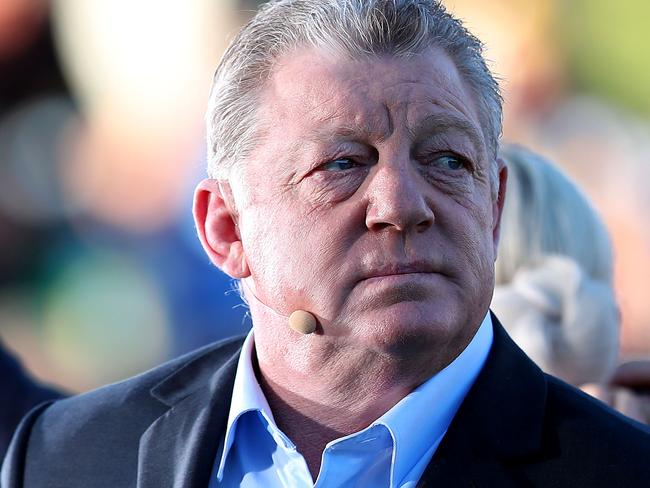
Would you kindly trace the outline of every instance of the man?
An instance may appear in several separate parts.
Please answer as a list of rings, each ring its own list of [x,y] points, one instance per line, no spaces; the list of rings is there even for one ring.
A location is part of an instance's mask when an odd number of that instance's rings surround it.
[[[5,486],[139,486],[313,486],[438,486],[632,486],[648,478],[649,434],[633,423],[555,379],[543,375],[510,340],[488,309],[493,288],[493,270],[507,171],[496,155],[501,113],[499,91],[481,56],[479,42],[433,0],[281,0],[266,5],[233,42],[216,72],[208,116],[210,178],[198,184],[194,209],[199,236],[212,262],[239,282],[252,311],[253,331],[242,344],[239,340],[212,345],[131,380],[40,409],[24,420],[3,468]]]

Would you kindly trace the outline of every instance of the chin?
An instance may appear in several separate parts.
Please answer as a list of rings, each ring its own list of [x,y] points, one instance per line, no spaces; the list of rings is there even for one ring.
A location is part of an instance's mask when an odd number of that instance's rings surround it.
[[[425,356],[436,357],[444,350],[459,342],[464,342],[466,324],[464,320],[459,321],[457,315],[454,321],[449,320],[450,313],[447,309],[443,314],[440,309],[427,304],[412,302],[399,302],[365,315],[354,327],[355,335],[369,347],[383,353],[411,360],[414,354],[421,354]]]

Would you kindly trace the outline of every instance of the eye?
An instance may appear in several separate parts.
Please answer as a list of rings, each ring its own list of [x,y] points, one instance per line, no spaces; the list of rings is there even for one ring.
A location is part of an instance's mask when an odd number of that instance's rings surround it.
[[[356,162],[349,158],[338,158],[321,165],[319,169],[326,171],[332,171],[332,172],[349,170],[357,166]]]
[[[445,169],[456,171],[464,168],[465,164],[462,158],[452,155],[444,155],[434,158],[431,165]]]

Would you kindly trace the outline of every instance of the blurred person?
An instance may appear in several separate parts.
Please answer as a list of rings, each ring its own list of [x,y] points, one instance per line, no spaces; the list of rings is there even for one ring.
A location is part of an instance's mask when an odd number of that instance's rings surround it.
[[[16,357],[14,357],[0,340],[0,459],[4,458],[12,436],[22,417],[26,415],[33,407],[46,401],[61,398],[63,393],[54,389],[39,384],[27,374]]]
[[[210,345],[138,377],[36,410],[23,422],[2,469],[3,487],[319,486],[632,486],[649,477],[650,432],[561,381],[542,373],[509,338],[496,318],[489,312],[507,171],[497,152],[501,123],[500,91],[481,54],[481,44],[435,0],[276,0],[265,5],[235,39],[217,68],[208,111],[209,178],[198,183],[193,210],[199,237],[212,263],[240,282],[254,326],[249,336]]]
[[[0,287],[14,285],[33,269],[34,256],[40,256],[51,244],[53,236],[65,226],[61,214],[58,182],[53,180],[52,175],[56,173],[59,135],[64,124],[59,116],[53,124],[52,118],[65,110],[70,113],[72,104],[69,88],[62,71],[55,47],[47,0],[10,0],[0,2],[0,244]]]
[[[14,0],[0,4],[0,222],[0,291],[11,297],[2,304],[11,306],[15,295],[27,296],[29,312],[37,317],[45,348],[57,367],[46,373],[48,378],[77,392],[126,376],[212,341],[246,331],[242,309],[231,310],[237,297],[219,296],[215,289],[229,290],[229,279],[205,266],[205,254],[196,239],[191,214],[180,219],[165,206],[156,204],[152,215],[143,218],[140,203],[158,193],[167,202],[185,199],[184,208],[192,199],[195,177],[202,165],[196,158],[196,145],[202,138],[195,116],[191,123],[192,140],[175,132],[185,151],[172,151],[149,140],[150,124],[128,132],[133,141],[166,153],[174,168],[156,156],[157,176],[172,174],[172,184],[149,181],[158,190],[142,192],[137,185],[136,167],[146,175],[143,154],[122,138],[99,139],[99,133],[108,128],[101,123],[120,116],[113,103],[109,103],[111,117],[102,118],[88,106],[84,82],[92,84],[92,70],[85,70],[80,78],[70,70],[75,61],[61,38],[64,32],[77,32],[75,47],[84,44],[83,53],[96,52],[96,38],[111,34],[98,30],[90,40],[75,30],[73,19],[64,18],[61,9],[75,10],[74,2],[50,2],[46,0]],[[94,289],[97,284],[112,286],[111,277],[99,270],[102,260],[110,255],[139,262],[120,275],[120,265],[111,267],[122,282],[111,294],[93,293],[89,304],[72,292]],[[141,223],[135,232],[97,213],[85,203],[111,210],[124,204],[130,219]],[[142,314],[159,317],[135,331],[124,318],[123,309],[114,303],[136,302],[126,319],[142,320]],[[123,360],[112,364],[104,360],[116,344],[131,343],[123,353]],[[158,330],[157,338],[140,347],[136,338],[153,327]],[[110,50],[82,58],[99,70],[97,57],[110,56]],[[120,324],[102,336],[97,330],[114,321]],[[111,76],[101,77],[101,86],[114,86],[118,82]],[[142,283],[154,281],[148,297],[142,297]],[[91,318],[99,306],[108,308],[99,321]],[[90,199],[94,185],[102,190],[103,199]],[[126,177],[120,182],[120,160],[127,161]],[[135,192],[115,199],[115,192],[132,187]],[[67,316],[57,321],[52,314],[54,305]],[[76,9],[90,15],[98,6]],[[101,89],[104,102],[114,94]],[[7,330],[7,339],[22,328]],[[71,281],[65,277],[80,271]],[[195,70],[193,57],[188,70]]]
[[[49,208],[39,208],[39,219],[30,220],[22,218],[29,213],[25,187],[38,188],[38,196],[49,203],[50,188],[44,188],[33,174],[34,166],[22,159],[14,137],[8,136],[8,132],[17,132],[16,114],[27,110],[46,106],[48,97],[67,100],[68,91],[56,57],[49,19],[48,0],[11,0],[0,2],[0,238],[0,287],[3,291],[13,286],[24,277],[25,269],[34,265],[34,258],[45,245],[49,245],[58,225],[41,214],[48,214]],[[64,396],[63,392],[38,383],[23,367],[18,359],[0,339],[0,460],[4,457],[14,431],[25,414],[38,404]],[[35,147],[48,146],[49,138],[35,140],[34,134],[42,136],[44,131],[36,131],[28,123],[20,129],[32,129],[29,140]],[[19,177],[26,173],[30,175],[23,180]]]
[[[604,223],[583,194],[570,179],[556,167],[538,155],[520,146],[503,144],[500,153],[507,163],[509,172],[508,192],[503,212],[501,237],[495,269],[495,289],[491,307],[504,324],[510,336],[544,371],[559,377],[576,386],[593,382],[602,382],[610,378],[618,361],[619,337],[619,314],[613,286],[613,262],[611,242]]]
[[[613,252],[607,228],[584,194],[562,171],[542,157],[518,145],[503,144],[499,152],[507,163],[509,172],[508,193],[502,216],[499,250],[495,268],[495,288],[491,309],[503,322],[510,336],[543,370],[581,388],[621,412],[641,422],[650,423],[650,404],[646,396],[650,387],[650,362],[637,361],[618,366],[620,314],[613,283]]]

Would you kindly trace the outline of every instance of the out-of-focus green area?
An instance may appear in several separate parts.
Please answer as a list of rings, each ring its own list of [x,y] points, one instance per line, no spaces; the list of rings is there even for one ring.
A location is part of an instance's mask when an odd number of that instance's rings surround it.
[[[617,2],[602,0],[571,0],[561,2],[558,23],[563,34],[567,55],[567,70],[576,88],[605,98],[621,105],[635,112],[650,115],[650,2],[643,0],[628,0]]]
[[[209,341],[245,331],[249,325],[227,278],[211,266],[198,243],[190,217],[193,187],[205,173],[203,119],[212,73],[226,43],[255,6],[255,0],[188,0],[180,3],[151,0],[2,0],[0,8],[0,336],[40,378],[78,391],[126,377]],[[650,196],[647,185],[650,177],[650,2],[590,0],[447,0],[446,4],[484,41],[492,69],[501,78],[505,99],[504,138],[529,146],[558,163],[582,185],[609,225],[616,251],[616,283],[623,318],[622,351],[625,356],[650,355],[650,304],[645,291],[650,268]]]

